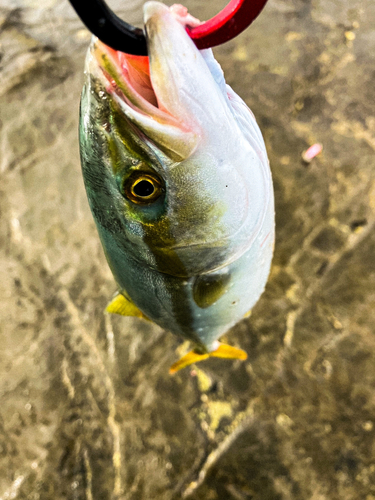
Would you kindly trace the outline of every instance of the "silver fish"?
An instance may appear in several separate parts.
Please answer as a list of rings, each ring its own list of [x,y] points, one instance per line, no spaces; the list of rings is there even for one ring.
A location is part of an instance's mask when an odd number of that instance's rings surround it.
[[[81,100],[80,141],[82,169],[89,203],[108,262],[119,288],[119,293],[106,309],[110,312],[145,317],[173,333],[191,341],[194,350],[171,367],[173,372],[193,362],[212,356],[245,359],[244,351],[220,343],[216,340],[248,313],[263,291],[269,274],[274,242],[274,202],[271,175],[263,138],[252,113],[246,105],[225,82],[222,70],[210,50],[198,50],[179,21],[165,5],[152,1],[144,5],[144,17],[149,57],[131,56],[112,50],[95,38],[89,48],[86,64],[86,79]]]

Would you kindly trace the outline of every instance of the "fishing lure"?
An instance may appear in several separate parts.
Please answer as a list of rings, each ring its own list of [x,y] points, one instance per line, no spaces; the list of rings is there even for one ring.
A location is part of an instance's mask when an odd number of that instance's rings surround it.
[[[223,74],[210,49],[199,51],[176,16],[176,12],[153,0],[144,5],[144,20],[149,57],[139,57],[116,51],[94,38],[87,55],[86,78],[81,100],[80,143],[82,169],[89,203],[108,262],[119,288],[119,293],[108,306],[108,312],[145,318],[191,342],[194,349],[171,367],[172,372],[210,356],[245,359],[247,354],[240,349],[219,343],[217,339],[249,312],[263,291],[270,269],[274,238],[274,205],[271,175],[263,138],[253,115],[246,105],[225,82]]]

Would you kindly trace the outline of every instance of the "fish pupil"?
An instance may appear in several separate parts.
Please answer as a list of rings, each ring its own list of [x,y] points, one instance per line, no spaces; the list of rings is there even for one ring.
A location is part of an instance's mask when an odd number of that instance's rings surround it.
[[[135,195],[142,197],[147,197],[153,194],[155,190],[154,186],[150,181],[146,180],[142,180],[136,184],[133,188],[133,191]]]

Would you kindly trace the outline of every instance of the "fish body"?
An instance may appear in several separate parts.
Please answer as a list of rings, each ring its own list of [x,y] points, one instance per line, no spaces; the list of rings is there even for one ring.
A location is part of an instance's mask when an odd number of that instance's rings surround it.
[[[242,318],[255,304],[265,287],[271,263],[274,238],[274,207],[272,181],[265,146],[254,116],[245,104],[225,82],[221,69],[210,50],[199,51],[170,10],[158,1],[145,4],[145,23],[149,58],[130,56],[114,51],[94,38],[89,50],[86,63],[86,80],[81,99],[80,142],[82,169],[89,203],[108,262],[121,293],[121,298],[137,311],[163,328],[191,341],[197,352],[206,355],[217,348],[217,339]],[[117,300],[113,311],[119,313]]]

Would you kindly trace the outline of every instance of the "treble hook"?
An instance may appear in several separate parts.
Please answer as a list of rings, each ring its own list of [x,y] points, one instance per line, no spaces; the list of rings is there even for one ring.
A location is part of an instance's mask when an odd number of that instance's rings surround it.
[[[86,27],[105,44],[116,50],[135,55],[147,55],[147,45],[143,30],[127,23],[118,17],[106,4],[104,0],[90,0],[88,9],[88,0],[70,0],[71,4]],[[187,32],[199,49],[204,49],[219,45],[234,38],[251,24],[266,4],[267,0],[231,0],[227,6],[214,17],[194,28],[185,27]]]

